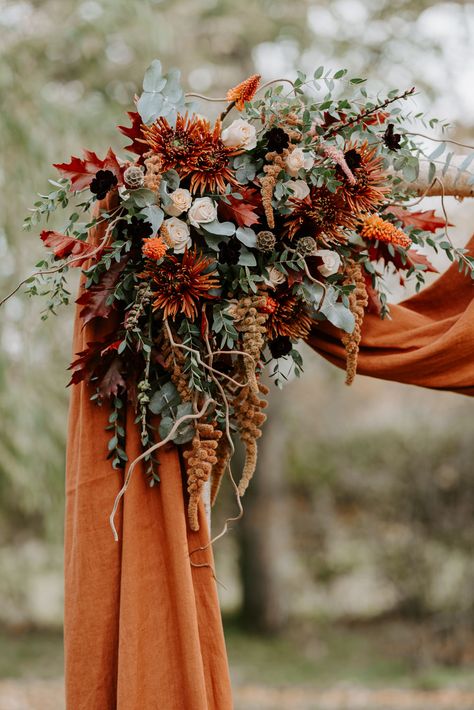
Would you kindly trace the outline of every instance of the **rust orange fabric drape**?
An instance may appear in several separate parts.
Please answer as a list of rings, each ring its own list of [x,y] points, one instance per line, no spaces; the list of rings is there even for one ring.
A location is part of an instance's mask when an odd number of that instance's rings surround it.
[[[436,389],[453,391],[467,395],[474,396],[474,283],[469,277],[459,273],[457,264],[453,265],[431,285],[400,304],[391,306],[391,320],[381,320],[377,314],[365,314],[358,365],[358,373],[380,378]],[[327,324],[315,324],[308,339],[308,345],[340,368],[345,368],[345,355],[338,331]],[[474,236],[467,245],[470,255],[474,255]]]
[[[72,389],[69,419],[66,486],[67,490],[65,551],[65,645],[67,710],[226,710],[232,707],[229,674],[215,582],[209,567],[195,568],[190,565],[189,551],[209,541],[205,521],[201,510],[201,533],[191,533],[187,527],[180,460],[176,448],[161,449],[161,485],[151,491],[138,468],[116,516],[120,542],[115,543],[107,520],[115,497],[122,484],[122,474],[113,470],[104,455],[109,434],[104,431],[108,414],[106,405],[99,409],[90,399],[88,387],[82,383]],[[474,395],[474,323],[473,286],[468,278],[460,276],[454,266],[432,286],[392,310],[393,320],[380,321],[376,316],[368,316],[364,325],[359,371],[368,375]],[[344,352],[336,330],[317,324],[309,339],[310,346],[337,365],[344,368]],[[76,315],[73,352],[81,350],[87,341],[100,338],[107,324],[83,326]],[[132,411],[127,414],[127,451],[131,460],[140,449]],[[193,557],[194,561],[213,563],[210,550]],[[91,233],[91,241],[99,240],[102,234],[100,226]]]
[[[204,514],[200,511],[201,532],[192,534],[187,525],[179,451],[171,446],[160,450],[160,486],[150,490],[138,466],[116,516],[119,543],[114,541],[108,518],[116,495],[122,485],[123,473],[113,470],[105,455],[109,433],[105,431],[109,412],[107,406],[99,407],[90,400],[91,391],[86,384],[73,386],[70,404],[66,470],[65,583],[65,665],[67,710],[230,710],[232,703],[228,667],[216,586],[210,567],[191,566],[189,552],[209,542]],[[83,326],[76,315],[74,335],[74,353],[84,349],[85,343],[102,337],[108,322]],[[133,411],[127,413],[127,453],[131,461],[141,451]],[[193,562],[213,564],[210,548],[192,556]],[[94,243],[102,237],[103,229],[99,226],[89,236]]]

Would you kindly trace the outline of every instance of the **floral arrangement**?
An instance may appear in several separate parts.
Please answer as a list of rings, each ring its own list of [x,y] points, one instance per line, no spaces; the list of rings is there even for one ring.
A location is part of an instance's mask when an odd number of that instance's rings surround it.
[[[412,118],[399,107],[415,90],[393,91],[381,100],[369,97],[362,78],[348,79],[345,69],[332,74],[320,67],[310,79],[299,72],[296,81],[280,80],[262,86],[256,74],[227,92],[222,112],[214,122],[199,114],[182,90],[177,69],[164,75],[159,60],[149,66],[129,126],[118,128],[129,140],[130,159],[120,158],[110,149],[103,160],[91,151],[56,166],[61,178],[50,181],[54,191],[39,198],[26,222],[28,229],[60,207],[74,206],[62,231],[43,230],[40,237],[50,253],[28,281],[28,293],[48,295],[44,318],[70,299],[65,278],[70,267],[82,268],[83,286],[78,301],[82,322],[107,321],[106,335],[79,352],[71,364],[71,383],[88,382],[93,401],[110,404],[108,455],[114,468],[126,467],[124,406],[134,406],[150,485],[159,484],[159,461],[155,451],[168,440],[184,446],[189,498],[189,525],[198,529],[197,503],[206,486],[213,503],[233,452],[233,434],[239,435],[247,455],[236,491],[242,497],[255,470],[267,390],[260,377],[265,366],[279,386],[285,381],[284,359],[299,376],[304,366],[296,344],[326,321],[339,330],[347,352],[347,383],[354,379],[363,318],[368,309],[387,317],[386,271],[396,271],[401,281],[414,278],[419,288],[432,266],[418,247],[442,249],[471,275],[474,263],[464,250],[454,248],[447,233],[447,219],[409,208],[420,160],[429,160],[431,182],[441,168],[438,148],[429,156],[407,128]],[[92,244],[87,235],[101,225],[103,236]]]

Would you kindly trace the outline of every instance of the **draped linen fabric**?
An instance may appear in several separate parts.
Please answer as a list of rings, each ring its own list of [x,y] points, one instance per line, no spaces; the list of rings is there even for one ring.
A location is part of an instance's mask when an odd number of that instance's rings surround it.
[[[212,572],[212,553],[209,548],[190,557],[190,552],[208,543],[209,537],[202,507],[200,511],[201,532],[193,534],[187,525],[183,473],[178,449],[170,445],[160,450],[160,485],[150,490],[139,466],[115,516],[120,542],[113,540],[108,518],[114,500],[123,482],[123,472],[114,471],[106,457],[108,407],[90,402],[91,389],[84,383],[73,387],[70,404],[66,474],[65,581],[65,663],[67,710],[227,710],[233,707],[226,652],[215,581]],[[472,283],[453,268],[420,294],[392,308],[392,320],[382,320],[369,314],[364,323],[359,369],[362,374],[474,395],[474,312]],[[309,345],[339,367],[344,367],[344,351],[337,331],[326,325],[316,324],[309,338]],[[77,313],[74,334],[74,353],[84,349],[86,343],[101,338],[114,323],[98,320],[83,326]],[[129,408],[126,427],[128,460],[132,460],[141,450],[133,411]],[[92,230],[89,240],[96,244],[103,234],[103,224]],[[195,568],[191,561],[210,565]]]

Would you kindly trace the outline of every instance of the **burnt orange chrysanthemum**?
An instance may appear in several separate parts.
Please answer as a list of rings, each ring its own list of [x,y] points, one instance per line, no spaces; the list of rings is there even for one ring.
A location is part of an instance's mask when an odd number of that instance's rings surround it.
[[[343,183],[338,192],[346,202],[350,210],[354,213],[360,213],[374,210],[383,200],[389,189],[387,185],[387,178],[382,166],[383,158],[377,154],[377,146],[369,146],[368,141],[358,144],[350,144],[344,152],[344,159],[356,182],[350,181],[339,166],[337,170],[338,177]]]
[[[327,244],[331,242],[340,242],[345,240],[343,230],[354,228],[356,223],[356,217],[348,207],[339,193],[332,193],[325,187],[320,188],[312,188],[311,193],[302,200],[291,198],[292,211],[287,217],[284,224],[284,228],[291,240],[297,235],[311,236],[322,244]]]
[[[409,236],[390,222],[386,221],[376,214],[369,214],[361,218],[361,225],[360,233],[364,238],[372,240],[377,240],[407,249],[411,246],[412,242]]]
[[[142,244],[142,252],[144,256],[150,259],[155,260],[160,260],[164,256],[166,252],[168,247],[160,237],[152,237],[144,240]]]
[[[225,98],[230,102],[235,102],[235,106],[240,112],[245,108],[245,102],[252,100],[259,86],[261,77],[260,75],[256,74],[251,76],[228,91]]]
[[[303,302],[294,295],[285,290],[276,293],[274,301],[274,310],[270,312],[266,323],[267,327],[267,336],[271,340],[278,336],[287,336],[294,340],[301,339],[305,339],[309,334],[312,324],[312,320],[306,311]]]
[[[189,319],[194,320],[198,312],[198,304],[201,299],[213,299],[209,291],[219,285],[215,270],[208,272],[213,260],[198,254],[196,250],[184,252],[181,259],[175,255],[168,256],[161,264],[149,267],[141,278],[148,278],[153,292],[153,310],[162,310],[164,318],[170,317],[174,319],[180,312]]]
[[[175,127],[171,126],[165,118],[161,117],[152,125],[142,127],[145,142],[149,145],[153,152],[160,156],[163,164],[161,171],[165,172],[171,168],[175,169],[182,178],[190,177],[190,191],[194,193],[207,191],[214,192],[224,192],[227,184],[237,184],[233,172],[229,166],[229,158],[241,152],[235,148],[225,146],[221,139],[221,124],[218,120],[213,128],[207,119],[178,115]]]

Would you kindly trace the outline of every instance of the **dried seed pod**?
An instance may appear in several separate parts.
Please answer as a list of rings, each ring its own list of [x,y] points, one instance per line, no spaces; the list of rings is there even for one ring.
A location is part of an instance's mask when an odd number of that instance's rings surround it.
[[[132,189],[137,189],[143,187],[145,179],[143,167],[134,165],[130,165],[124,172],[124,181],[127,186]]]
[[[297,253],[303,257],[311,256],[314,255],[317,250],[317,244],[315,238],[308,236],[306,236],[299,239],[296,245],[296,249]]]
[[[256,247],[259,251],[266,252],[271,252],[274,250],[276,243],[276,238],[272,231],[267,230],[263,230],[257,233]]]

